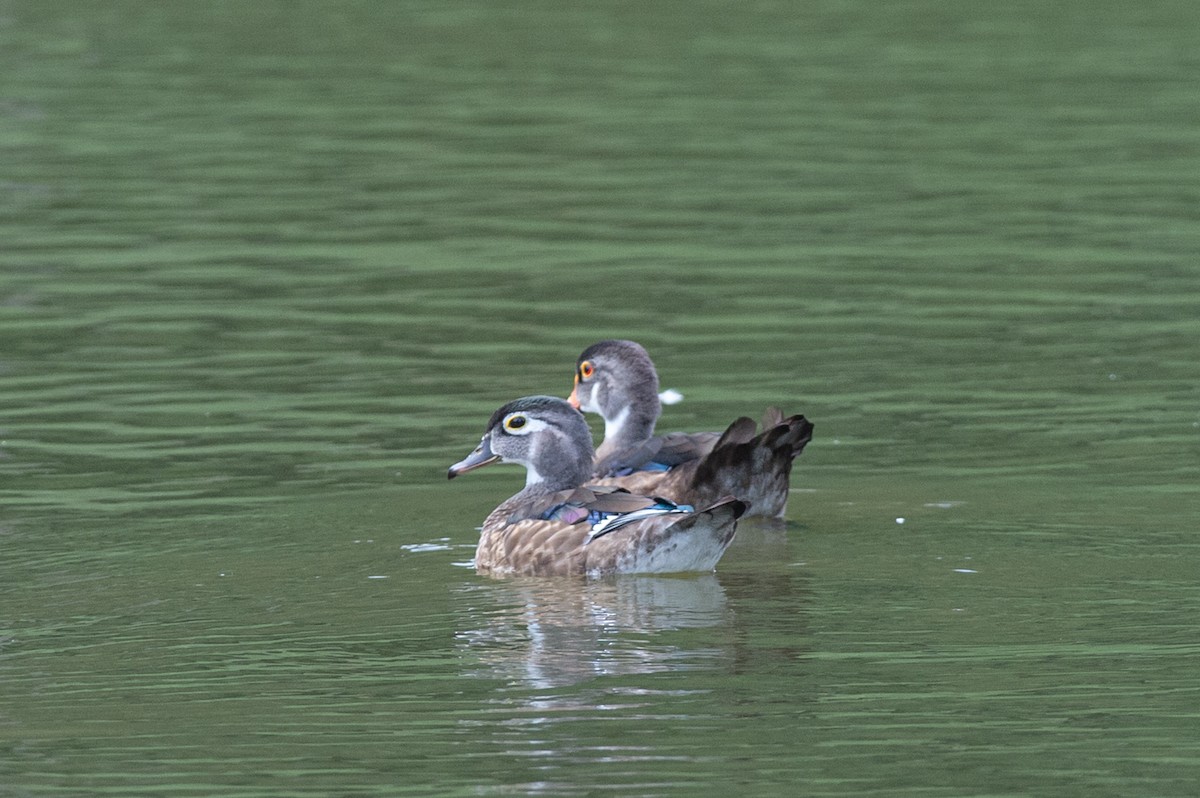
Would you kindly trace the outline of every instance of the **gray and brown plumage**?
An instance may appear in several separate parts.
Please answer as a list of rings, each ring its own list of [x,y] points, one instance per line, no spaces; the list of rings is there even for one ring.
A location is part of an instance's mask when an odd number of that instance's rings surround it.
[[[699,511],[657,497],[637,495],[613,486],[583,485],[592,473],[593,451],[589,429],[582,415],[565,401],[554,397],[538,396],[519,399],[502,406],[492,415],[480,444],[471,454],[447,470],[450,478],[498,461],[517,463],[527,468],[526,487],[493,510],[484,521],[474,563],[478,571],[498,575],[576,575],[599,576],[615,573],[659,573],[711,570],[729,545],[746,504],[730,497],[719,497]]]
[[[801,414],[785,418],[777,408],[767,409],[760,432],[751,418],[740,417],[723,432],[653,434],[661,409],[657,371],[646,350],[634,341],[608,339],[589,346],[577,359],[574,388],[568,400],[574,407],[601,415],[605,422],[605,438],[597,449],[593,475],[598,484],[617,485],[635,492],[658,494],[675,501],[703,504],[712,496],[733,495],[749,503],[748,515],[777,518],[785,516],[792,463],[811,439],[814,426]]]

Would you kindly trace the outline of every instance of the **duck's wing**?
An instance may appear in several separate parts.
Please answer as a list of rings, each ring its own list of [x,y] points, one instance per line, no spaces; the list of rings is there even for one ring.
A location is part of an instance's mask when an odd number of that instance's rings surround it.
[[[736,529],[737,519],[745,512],[747,504],[734,499],[727,499],[699,512],[667,512],[629,522],[612,533],[591,539],[584,548],[584,572],[591,577],[614,573],[665,573],[707,571],[712,570],[732,540]]]
[[[627,513],[657,506],[663,501],[653,496],[636,494],[618,485],[588,485],[548,494],[534,502],[513,508],[507,520],[511,523],[527,520],[556,521],[571,524],[589,521],[593,524],[608,516]]]
[[[595,475],[602,478],[631,475],[640,471],[665,472],[681,465],[701,459],[712,450],[721,435],[714,432],[690,433],[675,432],[651,438],[637,445],[615,453],[596,464]]]

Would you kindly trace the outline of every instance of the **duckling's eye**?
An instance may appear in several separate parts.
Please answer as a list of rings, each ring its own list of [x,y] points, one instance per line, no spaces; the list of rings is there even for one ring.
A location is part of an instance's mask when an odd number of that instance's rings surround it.
[[[579,365],[579,372],[582,379],[590,379],[593,375],[595,371],[594,365],[589,361],[585,361]]]
[[[505,420],[505,428],[510,431],[515,431],[523,428],[526,424],[526,417],[519,415],[514,415]]]

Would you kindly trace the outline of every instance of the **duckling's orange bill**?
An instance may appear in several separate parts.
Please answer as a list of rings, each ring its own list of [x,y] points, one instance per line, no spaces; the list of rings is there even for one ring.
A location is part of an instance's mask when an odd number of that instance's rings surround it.
[[[500,456],[492,452],[488,439],[485,437],[477,447],[465,458],[449,467],[447,477],[452,479],[459,475],[485,466],[500,460]]]
[[[567,401],[574,409],[579,410],[581,409],[581,404],[577,396],[577,389],[579,381],[579,376],[577,372],[574,379],[574,384],[571,394],[567,397]]]

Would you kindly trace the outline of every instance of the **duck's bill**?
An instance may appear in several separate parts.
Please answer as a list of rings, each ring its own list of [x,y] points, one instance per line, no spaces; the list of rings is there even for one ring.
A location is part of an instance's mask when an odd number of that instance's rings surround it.
[[[581,404],[578,398],[578,389],[579,377],[577,373],[574,379],[574,386],[570,394],[567,398],[568,403],[576,410],[581,410]]]
[[[489,441],[485,438],[467,457],[449,467],[448,472],[448,479],[452,479],[459,475],[485,466],[498,461],[501,457],[491,451]]]

